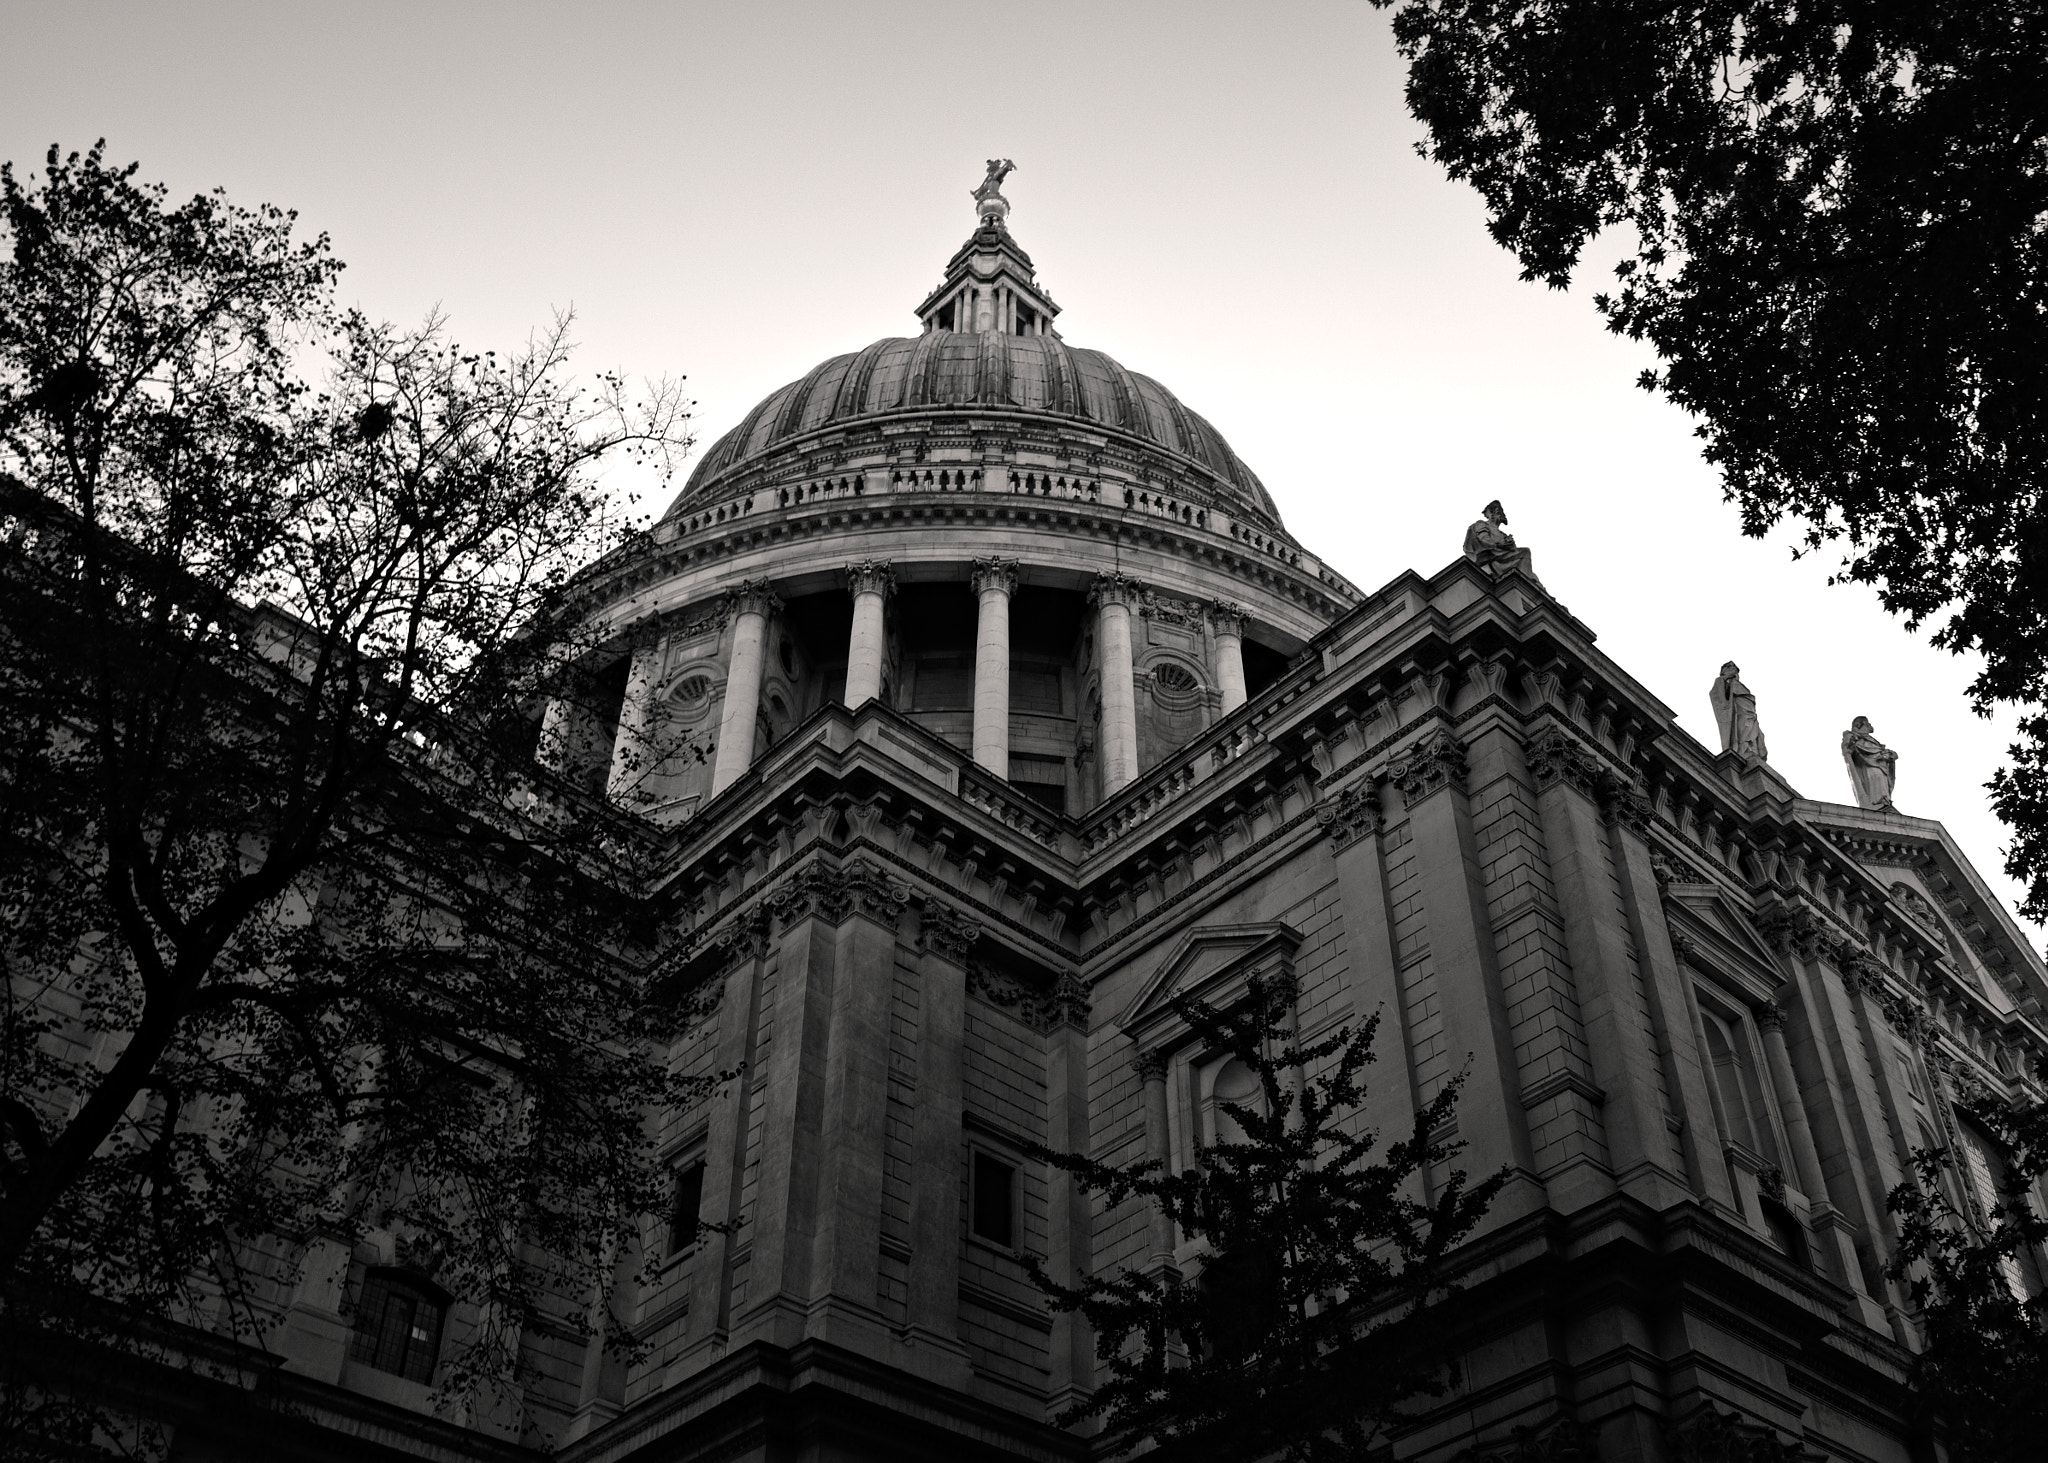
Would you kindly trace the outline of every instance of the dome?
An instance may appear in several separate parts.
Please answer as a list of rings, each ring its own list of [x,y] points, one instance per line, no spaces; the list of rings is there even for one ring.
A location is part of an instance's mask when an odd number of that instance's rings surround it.
[[[715,496],[722,481],[778,448],[828,428],[957,412],[1019,412],[1067,419],[1152,444],[1192,463],[1234,511],[1279,527],[1278,511],[1260,481],[1208,422],[1155,380],[1130,370],[1102,352],[1070,346],[1056,335],[932,330],[915,337],[884,338],[855,353],[833,357],[766,398],[706,452],[668,513],[671,518],[688,505]]]

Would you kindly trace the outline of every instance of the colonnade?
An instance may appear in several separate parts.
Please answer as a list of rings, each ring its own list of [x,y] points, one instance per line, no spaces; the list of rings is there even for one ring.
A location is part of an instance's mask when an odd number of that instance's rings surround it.
[[[1133,610],[1144,605],[1144,586],[1120,574],[1098,575],[1088,598],[1096,617],[1095,642],[1100,671],[1100,780],[1105,799],[1138,778],[1139,766]],[[1017,560],[988,558],[973,561],[969,579],[977,601],[971,751],[975,763],[1003,778],[1009,774],[1010,690],[1010,603],[1020,583]],[[751,768],[768,643],[768,625],[782,604],[764,581],[750,581],[731,593],[726,606],[734,625],[709,792],[715,797]],[[891,564],[866,560],[845,570],[854,605],[843,702],[854,709],[883,694],[887,605],[896,588]],[[651,754],[649,726],[659,688],[659,642],[645,636],[633,646],[606,792],[615,801],[632,802]],[[1242,652],[1245,615],[1236,605],[1217,603],[1206,608],[1215,647],[1214,672],[1224,715],[1236,710],[1247,698]],[[542,761],[560,763],[565,738],[554,729],[562,703],[551,705],[542,740]]]

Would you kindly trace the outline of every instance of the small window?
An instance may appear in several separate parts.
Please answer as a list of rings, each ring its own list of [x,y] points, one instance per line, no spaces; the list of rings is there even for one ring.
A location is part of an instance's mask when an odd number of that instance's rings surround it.
[[[423,1383],[430,1382],[437,1361],[446,1309],[446,1299],[426,1283],[399,1272],[373,1271],[366,1277],[358,1303],[350,1352],[351,1360],[381,1371]]]
[[[700,1221],[705,1165],[699,1160],[678,1171],[675,1175],[668,1223],[667,1254],[674,1257],[695,1246]]]
[[[1015,1166],[987,1153],[975,1152],[972,1166],[971,1231],[975,1236],[1004,1247],[1014,1247],[1015,1232],[1014,1209]]]
[[[784,673],[788,675],[794,676],[796,672],[795,661],[795,650],[791,639],[785,638],[780,642],[779,651],[779,657]]]

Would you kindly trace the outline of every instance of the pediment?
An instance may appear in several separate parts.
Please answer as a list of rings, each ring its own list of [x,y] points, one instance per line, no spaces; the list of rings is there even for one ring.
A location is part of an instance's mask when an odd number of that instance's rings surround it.
[[[1292,979],[1294,956],[1303,936],[1284,922],[1268,921],[1244,924],[1198,926],[1185,935],[1117,1019],[1117,1025],[1147,1050],[1167,1044],[1173,1032],[1186,1026],[1171,1004],[1185,995],[1218,1006],[1227,1006],[1244,996],[1254,975],[1279,975]]]
[[[1744,913],[1735,908],[1721,891],[1712,887],[1673,885],[1670,903],[1676,907],[1668,917],[1675,930],[1692,938],[1709,967],[1746,982],[1756,994],[1767,995],[1785,980],[1783,967]]]

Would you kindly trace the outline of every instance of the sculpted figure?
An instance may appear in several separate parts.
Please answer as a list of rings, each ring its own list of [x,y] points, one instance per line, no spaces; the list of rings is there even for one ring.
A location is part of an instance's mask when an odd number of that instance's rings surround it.
[[[987,163],[987,175],[971,196],[976,200],[981,216],[1001,218],[1007,214],[1010,205],[1000,192],[1001,185],[1008,173],[1014,170],[1015,165],[1010,159],[989,159]]]
[[[1857,715],[1850,728],[1841,735],[1841,752],[1850,776],[1857,804],[1861,809],[1890,810],[1894,806],[1892,793],[1895,785],[1897,753],[1885,746],[1875,735],[1873,725],[1867,717]]]
[[[1494,500],[1485,507],[1483,517],[1468,528],[1463,547],[1464,555],[1490,574],[1495,575],[1510,571],[1520,571],[1534,579],[1530,551],[1517,546],[1513,536],[1505,530],[1506,514],[1500,500]]]
[[[1731,661],[1724,664],[1710,692],[1724,753],[1732,751],[1747,762],[1767,761],[1767,748],[1757,715],[1754,694],[1740,681],[1738,665]]]

